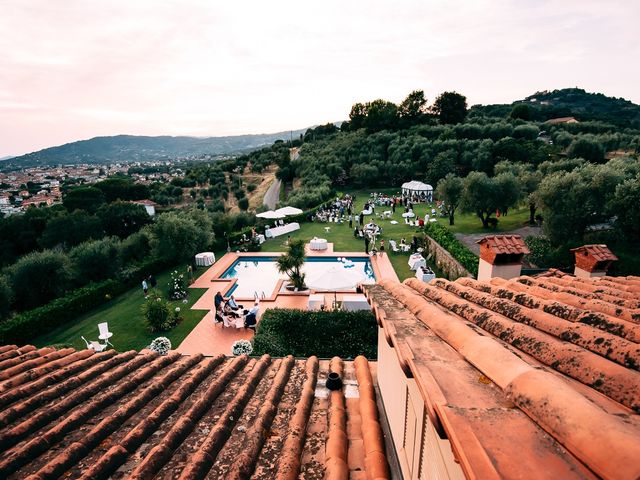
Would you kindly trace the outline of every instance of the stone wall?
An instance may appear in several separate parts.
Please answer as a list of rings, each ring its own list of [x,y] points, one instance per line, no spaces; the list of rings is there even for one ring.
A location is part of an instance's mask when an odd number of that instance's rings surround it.
[[[450,280],[454,280],[461,277],[474,277],[456,260],[451,256],[449,252],[429,236],[425,234],[424,241],[426,255],[431,255],[431,260],[444,275]]]

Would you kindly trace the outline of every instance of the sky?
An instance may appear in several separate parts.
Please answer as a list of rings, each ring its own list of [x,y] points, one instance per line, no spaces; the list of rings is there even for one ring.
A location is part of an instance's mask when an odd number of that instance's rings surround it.
[[[412,90],[422,89],[430,103],[441,92],[454,90],[466,96],[469,104],[508,103],[542,90],[576,87],[640,103],[640,35],[637,24],[640,17],[640,2],[633,0],[447,0],[397,1],[360,0],[309,2],[291,1],[141,0],[0,0],[0,156],[17,155],[82,139],[114,134],[211,136],[278,132],[347,119],[352,104],[381,98],[398,103]]]

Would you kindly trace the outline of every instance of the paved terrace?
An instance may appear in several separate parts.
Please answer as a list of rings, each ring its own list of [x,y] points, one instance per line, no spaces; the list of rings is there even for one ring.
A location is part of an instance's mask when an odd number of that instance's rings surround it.
[[[192,309],[209,311],[206,315],[176,349],[180,353],[190,355],[200,353],[205,355],[230,354],[232,343],[240,339],[253,339],[253,332],[249,330],[226,327],[214,322],[215,311],[213,307],[215,294],[219,291],[224,295],[235,283],[236,279],[222,279],[218,278],[239,258],[246,257],[272,257],[281,254],[277,252],[261,252],[239,253],[230,252],[226,254],[191,284],[189,288],[202,288],[207,290],[192,307]],[[333,252],[333,244],[329,243],[326,251],[309,250],[307,244],[307,256],[339,256],[369,258],[377,280],[386,280],[399,281],[395,271],[386,254],[369,256],[362,252]],[[269,297],[260,301],[260,315],[266,310],[272,308],[306,309],[309,295],[316,292],[312,290],[301,292],[279,292],[283,281],[280,281]],[[334,292],[326,292],[325,303],[330,305],[334,298]],[[254,298],[236,298],[240,303],[251,304]],[[353,295],[352,292],[336,293],[337,300],[341,301],[344,294]]]

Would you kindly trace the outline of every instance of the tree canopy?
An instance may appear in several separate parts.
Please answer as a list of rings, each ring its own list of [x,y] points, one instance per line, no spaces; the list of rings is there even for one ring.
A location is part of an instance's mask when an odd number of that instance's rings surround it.
[[[441,123],[446,124],[455,124],[463,122],[465,120],[467,113],[467,106],[466,97],[456,92],[442,92],[436,99],[432,107],[433,113],[437,115]]]

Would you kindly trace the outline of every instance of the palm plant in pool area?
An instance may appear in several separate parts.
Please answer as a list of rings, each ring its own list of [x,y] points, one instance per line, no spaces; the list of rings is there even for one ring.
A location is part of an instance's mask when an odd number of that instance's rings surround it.
[[[278,272],[287,274],[294,288],[301,290],[305,289],[305,276],[302,272],[301,269],[305,261],[305,245],[304,240],[292,240],[289,244],[288,251],[276,260]]]

